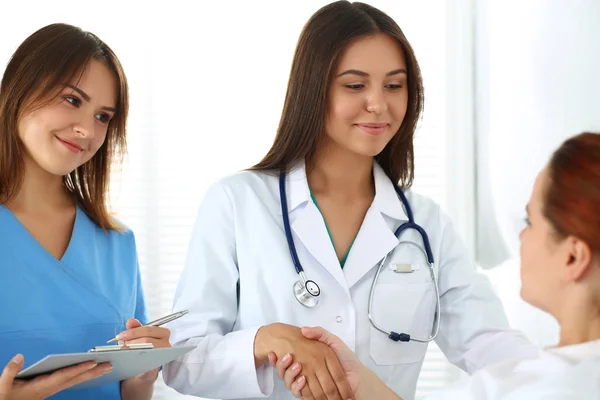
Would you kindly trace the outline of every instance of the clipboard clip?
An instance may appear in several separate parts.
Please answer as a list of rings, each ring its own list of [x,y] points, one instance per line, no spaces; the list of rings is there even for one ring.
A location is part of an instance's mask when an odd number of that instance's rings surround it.
[[[132,350],[153,349],[154,347],[152,343],[143,343],[139,344],[117,345],[97,346],[92,349],[88,351],[94,353],[98,352],[123,351]]]

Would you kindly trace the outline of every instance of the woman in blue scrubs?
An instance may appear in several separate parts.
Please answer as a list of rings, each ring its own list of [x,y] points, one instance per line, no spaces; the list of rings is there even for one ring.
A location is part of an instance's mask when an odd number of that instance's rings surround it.
[[[0,85],[0,305],[0,365],[5,365],[20,351],[17,361],[20,367],[36,362],[48,354],[84,352],[107,341],[126,329],[128,342],[151,342],[156,347],[169,347],[169,329],[155,327],[138,328],[147,318],[133,233],[110,216],[106,204],[112,162],[125,148],[125,129],[128,106],[127,82],[122,67],[112,50],[93,34],[67,24],[53,24],[40,29],[25,40],[10,59]],[[62,390],[109,372],[111,365],[84,364],[25,382],[17,380],[3,391],[8,399],[150,399],[158,369],[125,381],[87,389]]]

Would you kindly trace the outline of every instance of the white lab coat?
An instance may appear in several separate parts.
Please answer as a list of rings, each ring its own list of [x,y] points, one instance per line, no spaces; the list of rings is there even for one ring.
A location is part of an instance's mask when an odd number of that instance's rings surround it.
[[[542,351],[531,357],[510,360],[482,369],[469,378],[451,387],[443,389],[439,392],[427,398],[427,400],[591,400],[600,400],[600,339],[590,342]]]
[[[311,309],[303,307],[293,295],[292,286],[299,279],[291,259],[283,227],[277,174],[245,171],[221,180],[209,190],[200,208],[192,236],[186,264],[175,296],[174,309],[189,309],[190,314],[171,323],[173,346],[196,345],[196,349],[166,366],[163,372],[167,384],[183,393],[218,399],[254,398],[293,399],[292,395],[278,379],[274,383],[272,367],[255,368],[253,354],[254,337],[259,327],[278,321],[298,326],[321,326],[338,336],[356,352],[357,356],[397,393],[407,400],[414,398],[416,383],[427,348],[427,344],[394,342],[371,326],[367,314],[369,290],[379,262],[390,250],[397,248],[385,263],[408,263],[418,270],[412,273],[397,273],[388,268],[383,268],[376,290],[373,309],[374,320],[387,329],[407,333],[418,338],[428,338],[433,324],[435,304],[434,290],[425,258],[419,249],[399,242],[394,233],[395,228],[408,220],[400,200],[391,182],[379,165],[374,163],[375,198],[366,215],[342,270],[321,215],[311,199],[303,162],[289,170],[286,187],[290,222],[298,255],[308,278],[317,282],[322,290],[318,306]],[[498,361],[525,354],[535,349],[520,333],[510,330],[500,300],[494,295],[487,279],[476,272],[449,219],[433,201],[408,191],[407,196],[417,222],[427,231],[438,270],[442,310],[441,325],[437,343],[451,362],[469,372]],[[407,230],[400,239],[422,243],[419,235],[413,230]]]

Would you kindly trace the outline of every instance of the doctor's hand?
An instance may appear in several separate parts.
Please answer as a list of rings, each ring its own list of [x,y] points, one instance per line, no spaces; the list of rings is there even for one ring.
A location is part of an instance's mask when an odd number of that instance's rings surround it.
[[[166,328],[154,326],[143,326],[138,320],[131,318],[127,321],[126,326],[127,330],[120,333],[116,337],[120,344],[132,344],[149,343],[153,344],[154,348],[168,348],[172,346],[169,341],[170,335],[170,330]],[[137,378],[154,382],[157,379],[160,368],[158,368],[147,372],[133,379]]]
[[[394,393],[370,370],[360,362],[354,353],[341,339],[322,328],[309,328],[305,327],[300,330],[304,336],[309,339],[316,340],[328,346],[333,350],[338,358],[351,387],[354,398],[358,400],[377,398],[377,399],[396,400],[401,399]],[[276,368],[278,374],[284,381],[287,388],[292,391],[295,397],[306,399],[306,394],[310,395],[310,389],[306,389],[306,379],[302,373],[302,365],[297,362],[293,364],[291,359],[277,359],[274,354],[268,356],[270,364]]]
[[[24,365],[24,360],[22,355],[18,354],[6,365],[0,378],[0,400],[40,400],[51,396],[61,391],[78,384],[98,377],[110,372],[113,368],[109,363],[97,364],[93,362],[89,362],[61,369],[50,374],[42,375],[30,380],[21,380],[15,379],[17,375]]]
[[[292,358],[302,366],[302,371],[305,381],[305,387],[299,390],[303,398],[309,400],[345,400],[353,398],[352,388],[348,382],[346,376],[338,358],[330,347],[323,343],[305,337],[298,327],[281,323],[275,323],[261,327],[256,334],[254,345],[255,364],[257,368],[269,361],[269,354],[273,353],[278,358],[287,360]],[[284,379],[283,374],[279,377]]]

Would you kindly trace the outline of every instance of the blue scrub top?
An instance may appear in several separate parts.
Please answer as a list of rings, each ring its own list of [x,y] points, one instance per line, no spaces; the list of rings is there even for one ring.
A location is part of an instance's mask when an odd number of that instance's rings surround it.
[[[147,318],[138,264],[134,235],[130,230],[124,232],[104,231],[92,222],[81,209],[77,207],[73,233],[66,252],[60,261],[54,258],[25,228],[9,209],[0,204],[0,364],[2,368],[17,352],[25,356],[25,368],[49,354],[86,352],[95,346],[103,345],[118,333],[124,330],[127,319],[133,317],[145,323]],[[121,399],[119,382],[94,388],[66,390],[51,397],[53,399]]]

